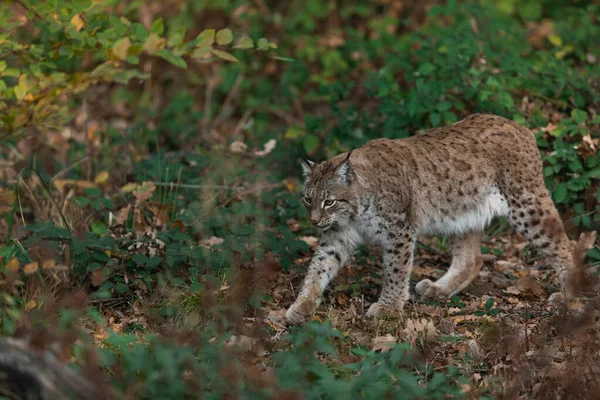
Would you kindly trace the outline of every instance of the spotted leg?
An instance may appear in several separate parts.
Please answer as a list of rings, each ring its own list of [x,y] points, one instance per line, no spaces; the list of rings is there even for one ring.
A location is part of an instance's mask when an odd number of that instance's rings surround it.
[[[318,247],[312,259],[300,293],[295,301],[286,312],[286,320],[291,324],[298,324],[306,321],[309,316],[314,313],[320,303],[322,294],[329,283],[336,275],[341,268],[348,260],[360,242],[359,235],[346,232],[344,235],[328,230],[323,234]]]
[[[370,306],[366,314],[368,318],[374,317],[397,316],[402,312],[405,301],[409,298],[409,278],[412,268],[414,249],[416,241],[416,234],[412,229],[406,228],[398,233],[390,234],[388,242],[384,245],[383,260],[383,283],[382,292],[378,301]]]
[[[424,279],[417,284],[415,289],[416,293],[423,297],[438,299],[443,300],[457,294],[468,286],[478,275],[483,263],[480,250],[481,236],[481,232],[471,232],[460,237],[455,240],[453,248],[453,256],[451,266],[445,275],[434,283],[428,279]]]

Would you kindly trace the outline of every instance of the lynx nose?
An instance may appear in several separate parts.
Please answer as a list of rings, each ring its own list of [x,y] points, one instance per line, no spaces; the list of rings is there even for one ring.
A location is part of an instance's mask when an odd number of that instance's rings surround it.
[[[322,217],[319,211],[311,211],[310,219],[312,223],[316,225],[317,224],[321,221]]]

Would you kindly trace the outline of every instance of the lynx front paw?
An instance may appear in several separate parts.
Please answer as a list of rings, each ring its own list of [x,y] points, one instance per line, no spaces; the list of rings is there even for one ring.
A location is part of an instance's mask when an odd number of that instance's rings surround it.
[[[287,310],[286,315],[286,319],[288,323],[293,325],[300,324],[304,323],[316,310],[318,306],[318,302],[311,302],[307,301],[299,302],[297,301]]]
[[[415,288],[416,293],[422,297],[427,298],[442,300],[444,300],[448,297],[448,293],[444,290],[438,285],[428,279],[424,279],[417,284]]]
[[[401,315],[403,307],[400,305],[396,307],[391,306],[383,305],[379,303],[373,303],[369,308],[365,315],[368,318],[378,318],[393,317],[397,317]]]

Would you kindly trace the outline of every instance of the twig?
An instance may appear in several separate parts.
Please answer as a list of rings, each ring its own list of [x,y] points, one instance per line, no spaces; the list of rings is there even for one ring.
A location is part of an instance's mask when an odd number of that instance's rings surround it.
[[[257,192],[268,190],[276,188],[281,187],[285,184],[283,183],[276,183],[278,184],[274,184],[256,187],[248,190],[237,193],[229,198],[224,202],[223,201],[222,206],[226,206],[228,205],[234,200],[238,197],[240,197]]]
[[[233,135],[234,138],[239,134],[248,120],[251,116],[253,111],[249,109],[245,111],[243,115],[240,119],[234,130]]]
[[[63,176],[64,174],[73,169],[82,163],[88,160],[90,156],[86,156],[81,159],[82,160],[77,161],[74,163],[63,169],[57,173],[50,179],[49,184],[50,185],[53,181],[59,177]]]
[[[207,134],[209,132],[209,128],[211,123],[210,112],[212,102],[212,98],[216,84],[216,80],[213,78],[209,78],[207,84],[205,94],[204,112],[202,124],[202,130],[203,134]]]
[[[192,189],[196,190],[209,189],[235,189],[240,187],[220,185],[194,184],[183,184],[175,182],[152,182],[152,184],[156,186],[169,187],[177,187],[185,189]]]
[[[529,346],[528,327],[528,318],[529,316],[528,311],[528,307],[526,303],[525,308],[525,335],[526,349],[527,353],[529,350]]]
[[[226,119],[231,113],[228,109],[229,109],[230,105],[234,98],[236,98],[240,87],[245,77],[244,73],[240,73],[237,77],[234,83],[225,100],[221,106],[212,124],[220,122]]]

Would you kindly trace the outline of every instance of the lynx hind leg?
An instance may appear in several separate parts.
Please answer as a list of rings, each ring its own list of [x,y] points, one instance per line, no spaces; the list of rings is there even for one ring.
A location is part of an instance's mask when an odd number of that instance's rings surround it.
[[[483,263],[480,250],[481,236],[481,232],[471,232],[456,239],[453,246],[453,256],[450,268],[444,276],[434,283],[428,279],[420,281],[416,286],[415,291],[422,297],[438,299],[443,300],[457,294],[468,286],[478,275]]]
[[[563,224],[547,190],[544,186],[536,195],[532,193],[525,193],[509,199],[510,206],[509,221],[516,231],[526,237],[532,247],[538,251],[545,259],[548,264],[554,267],[557,272],[562,289],[568,297],[574,297],[580,294],[582,279],[575,267],[572,251],[572,245],[566,234]],[[551,300],[557,296],[551,296]]]

